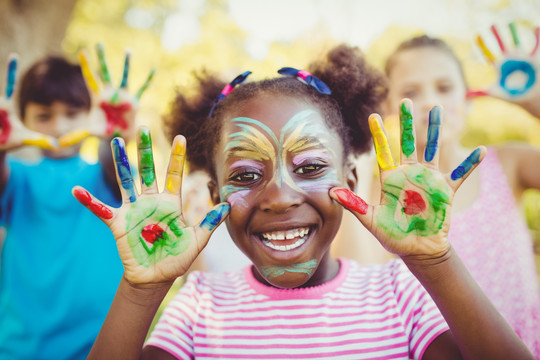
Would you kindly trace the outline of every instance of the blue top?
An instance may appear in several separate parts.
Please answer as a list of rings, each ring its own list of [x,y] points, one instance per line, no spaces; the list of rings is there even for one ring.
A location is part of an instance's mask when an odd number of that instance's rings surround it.
[[[57,160],[45,158],[36,164],[25,163],[19,160],[9,159],[8,164],[10,170],[8,183],[0,199],[0,224],[6,227],[6,236],[1,256],[0,270],[0,359],[82,359],[86,357],[97,335],[109,309],[123,272],[114,237],[108,227],[77,201],[71,194],[73,185],[80,185],[108,205],[118,207],[121,202],[116,198],[110,185],[106,182],[101,164],[91,165],[77,156],[72,158]]]

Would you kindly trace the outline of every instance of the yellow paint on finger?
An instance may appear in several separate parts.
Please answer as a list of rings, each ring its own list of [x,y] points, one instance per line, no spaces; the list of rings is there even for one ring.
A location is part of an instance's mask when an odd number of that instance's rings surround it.
[[[484,55],[489,61],[493,63],[496,62],[496,58],[493,54],[487,47],[485,43],[480,35],[477,35],[476,40],[476,42],[479,47],[482,51]]]
[[[79,52],[79,59],[82,72],[85,79],[89,87],[95,94],[99,94],[99,88],[97,83],[93,75],[89,65],[88,60],[85,53],[83,51]]]
[[[66,134],[59,138],[58,142],[61,147],[65,147],[70,146],[79,142],[90,136],[90,135],[89,131],[85,130],[77,130]]]
[[[180,191],[182,177],[183,171],[183,161],[185,154],[185,143],[175,142],[173,148],[171,155],[171,159],[165,183],[166,189],[171,193],[179,193]]]
[[[30,139],[26,139],[22,140],[22,145],[34,146],[45,149],[51,150],[57,148],[57,144],[51,141],[49,138],[45,137],[40,137],[38,138]]]
[[[391,151],[387,138],[382,129],[378,120],[376,116],[369,116],[369,124],[375,147],[377,158],[378,163],[381,169],[384,171],[396,168]]]

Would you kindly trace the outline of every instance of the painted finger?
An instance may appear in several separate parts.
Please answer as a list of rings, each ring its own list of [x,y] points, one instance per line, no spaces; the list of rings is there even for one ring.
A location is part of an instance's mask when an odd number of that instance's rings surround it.
[[[122,79],[121,81],[120,88],[124,88],[123,89],[127,88],[128,84],[128,78],[130,67],[130,61],[131,53],[128,49],[125,54],[124,66]]]
[[[464,180],[468,177],[473,170],[477,167],[484,157],[487,151],[485,147],[481,146],[473,150],[471,154],[457,167],[451,172],[450,177],[450,184],[452,188],[456,191]]]
[[[540,27],[535,27],[534,33],[535,37],[535,44],[530,54],[530,56],[535,56],[539,48],[540,42]]]
[[[107,224],[114,216],[114,208],[111,208],[93,196],[86,190],[79,186],[75,186],[72,190],[72,194],[78,201],[92,212],[96,216]]]
[[[96,49],[99,62],[100,74],[102,79],[105,84],[110,84],[111,82],[110,74],[108,68],[105,57],[104,46],[101,42],[96,45]]]
[[[441,117],[442,110],[440,106],[435,106],[430,110],[429,117],[429,121],[426,147],[424,153],[424,161],[431,164],[435,167],[439,166],[438,165],[438,161],[439,153],[438,148],[439,134],[442,122],[442,115]]]
[[[113,154],[114,162],[115,160],[117,178],[122,197],[124,203],[132,203],[136,201],[137,196],[133,178],[125,148],[125,143],[123,139],[116,137],[111,142],[111,147]]]
[[[408,99],[404,99],[400,105],[400,112],[399,116],[400,120],[401,146],[401,164],[409,163],[416,163],[417,161],[416,145],[415,140],[415,131],[413,122],[412,109],[412,101]]]
[[[181,135],[177,135],[174,140],[172,145],[171,154],[167,171],[165,183],[165,190],[172,194],[180,194],[181,188],[184,163],[186,147],[186,142],[185,138]]]
[[[139,171],[141,180],[141,192],[152,194],[158,193],[158,190],[156,182],[155,170],[150,130],[146,127],[140,127],[138,131],[137,143],[139,167]]]
[[[369,116],[369,123],[370,129],[373,139],[376,152],[377,159],[380,169],[384,171],[395,168],[396,166],[394,162],[388,141],[386,135],[383,130],[381,126],[382,120],[378,114],[373,114]]]
[[[356,216],[363,224],[367,224],[367,215],[370,210],[370,206],[360,197],[350,190],[346,188],[332,188],[329,193],[331,197]]]
[[[143,94],[146,90],[151,82],[155,74],[156,70],[154,69],[152,69],[149,74],[145,81],[141,87],[138,91],[135,98],[140,99]]]
[[[212,233],[225,219],[228,215],[231,209],[230,204],[226,203],[220,203],[207,213],[205,217],[199,224],[195,229],[195,231],[198,243],[198,248],[201,249],[205,246]]]
[[[71,146],[82,141],[91,135],[90,131],[80,129],[82,130],[75,130],[65,134],[58,139],[58,143],[60,147],[66,147]]]
[[[58,144],[57,140],[53,137],[37,132],[29,130],[25,127],[24,130],[20,135],[22,136],[20,142],[23,145],[33,146],[38,147],[44,149],[50,150],[58,148]]]
[[[503,54],[507,54],[507,50],[501,37],[496,26],[494,25],[493,24],[490,28]]]
[[[480,35],[477,35],[476,39],[476,43],[480,49],[487,60],[491,63],[496,63],[497,59],[489,49],[486,45],[483,39]]]
[[[512,38],[513,42],[516,47],[519,47],[520,45],[520,41],[514,21],[509,23],[509,28]]]
[[[18,59],[16,55],[12,53],[9,57],[7,70],[6,93],[6,99],[10,99],[14,91],[14,88],[16,80],[16,74]]]
[[[80,51],[79,54],[79,60],[81,68],[82,73],[87,85],[94,94],[98,95],[99,93],[99,88],[89,64],[88,57],[85,51]]]

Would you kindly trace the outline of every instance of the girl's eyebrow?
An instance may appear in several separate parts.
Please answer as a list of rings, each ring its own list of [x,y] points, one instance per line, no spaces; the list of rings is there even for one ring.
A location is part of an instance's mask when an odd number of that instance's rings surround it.
[[[262,170],[262,165],[258,162],[253,160],[247,159],[242,159],[232,163],[229,167],[229,169],[233,169],[233,168],[245,166],[246,167],[252,167],[260,170],[261,168]]]
[[[269,155],[264,152],[265,151],[260,150],[256,147],[250,146],[236,146],[225,151],[226,158],[226,162],[231,157],[245,158],[248,160],[257,160],[255,161],[269,160]]]
[[[329,154],[324,150],[309,150],[311,151],[306,151],[294,156],[292,159],[292,163],[296,166],[300,165],[301,164],[308,159],[318,159],[326,161],[329,161],[331,158]]]

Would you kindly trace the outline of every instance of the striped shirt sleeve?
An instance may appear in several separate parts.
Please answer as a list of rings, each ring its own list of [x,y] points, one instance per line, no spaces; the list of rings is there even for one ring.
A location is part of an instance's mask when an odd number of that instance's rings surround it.
[[[450,330],[442,315],[431,297],[419,282],[408,269],[402,261],[396,260],[394,266],[394,289],[398,308],[402,317],[404,326],[409,337],[410,351],[409,357],[416,359],[421,359],[425,351],[432,341],[445,331]]]

